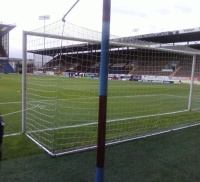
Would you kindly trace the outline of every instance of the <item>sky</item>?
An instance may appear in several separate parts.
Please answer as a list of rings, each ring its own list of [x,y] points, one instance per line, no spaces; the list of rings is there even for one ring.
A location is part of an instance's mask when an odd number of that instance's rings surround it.
[[[133,36],[143,34],[153,33],[185,29],[200,27],[200,22],[198,19],[200,14],[199,10],[200,4],[200,0],[111,0],[111,15],[110,34],[120,36]],[[48,15],[50,16],[50,20],[46,20],[45,25],[50,24],[62,19],[63,16],[77,0],[0,0],[0,23],[11,24],[15,24],[17,27],[10,31],[10,53],[9,57],[21,58],[22,53],[21,49],[22,45],[22,34],[23,30],[28,31],[43,27],[44,21],[39,20],[39,16]],[[102,8],[103,0],[80,0],[77,4],[67,16],[65,21],[87,28],[98,31],[101,31],[102,27]]]

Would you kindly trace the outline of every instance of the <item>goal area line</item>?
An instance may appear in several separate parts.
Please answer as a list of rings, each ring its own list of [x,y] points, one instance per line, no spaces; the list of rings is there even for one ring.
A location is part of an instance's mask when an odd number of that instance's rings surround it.
[[[189,112],[189,110],[182,110],[178,111],[165,113],[156,114],[141,116],[134,117],[124,118],[119,119],[107,120],[107,123],[109,123],[121,121],[131,120],[140,119],[152,117],[162,116],[176,114],[185,112]],[[96,122],[89,122],[91,123],[77,124],[79,125],[64,126],[53,128],[48,128],[39,130],[27,131],[29,133],[34,133],[48,131],[56,130],[65,129],[76,128],[81,127],[85,127],[93,125],[95,125],[98,123]]]
[[[130,120],[133,119],[131,120],[146,118],[151,117],[162,116],[176,114],[185,112],[189,112],[189,110],[180,110],[180,111],[164,113],[152,115],[141,116],[125,118],[109,120],[108,119],[107,123],[111,123],[114,122]],[[55,128],[49,128],[41,130],[28,131],[30,132],[28,133],[34,133],[48,131],[64,129],[76,128],[80,127],[84,127],[94,125],[98,123],[96,122],[93,122],[89,123],[81,124],[77,125],[67,126],[63,126]],[[15,136],[23,134],[19,132],[20,133],[17,133],[5,134],[4,137],[8,137]],[[200,108],[195,108],[197,109],[193,109],[191,110],[196,111],[200,110]]]
[[[134,140],[143,139],[149,137],[158,135],[163,134],[180,130],[197,126],[200,126],[200,123],[196,123],[198,124],[193,124],[176,128],[162,131],[153,133],[151,134],[145,134],[140,136],[128,138],[116,141],[110,142],[108,142],[105,144],[107,148],[108,147],[115,145],[121,144],[126,142],[130,142]],[[83,147],[76,149],[67,150],[60,152],[54,153],[49,150],[46,148],[36,140],[33,138],[27,133],[25,135],[31,140],[35,143],[49,155],[53,157],[57,157],[65,155],[73,154],[82,152],[87,151],[93,150],[97,148],[97,146],[95,145],[84,147]]]
[[[164,96],[169,97],[188,98],[185,96],[179,96],[167,94],[155,94],[151,95],[147,94],[145,95],[132,95],[128,96],[130,95],[124,96],[108,96],[108,98],[130,98],[151,97]],[[58,101],[68,101],[79,100],[83,99],[83,100],[87,98],[88,97],[81,97],[77,98],[63,99],[55,99]],[[0,102],[0,105],[18,104],[22,104],[21,100],[20,102]],[[53,100],[37,100],[33,101],[29,101],[30,103],[39,102],[50,102]],[[91,98],[98,99],[98,97],[89,97]]]
[[[199,126],[200,124],[200,123],[195,123],[197,124],[193,124],[176,128],[153,133],[151,134],[147,134],[135,137],[128,138],[116,141],[114,141],[106,143],[107,148],[108,147],[110,146],[119,144],[127,142],[131,142],[131,141],[145,138],[158,135],[175,131],[192,127]],[[64,155],[77,153],[86,151],[93,150],[97,148],[96,145],[90,146],[85,147],[77,149],[67,150],[62,152],[54,153],[49,150],[42,145],[36,140],[33,138],[27,133],[24,134],[41,148],[45,151],[51,156],[53,157],[60,156]],[[23,133],[12,133],[14,134],[9,134],[3,136],[5,137],[10,137],[20,135]],[[170,113],[165,113],[165,116],[166,115],[175,114],[175,111]],[[187,112],[189,111],[187,110],[182,110],[184,111],[180,111],[176,112],[176,113]],[[110,121],[106,121],[109,122],[114,122],[114,120]],[[59,129],[63,129],[64,127],[62,128],[56,128]],[[80,124],[79,126],[77,125],[76,127],[80,127]],[[49,129],[47,130],[51,130],[53,129]],[[163,116],[164,114],[164,113],[162,114]],[[150,116],[153,117],[153,115]],[[96,124],[96,122],[93,123]],[[200,109],[195,109],[198,110]],[[160,113],[159,115],[161,115]],[[147,115],[146,117],[148,117]],[[67,128],[69,128],[68,126]],[[37,132],[36,130],[35,132]]]

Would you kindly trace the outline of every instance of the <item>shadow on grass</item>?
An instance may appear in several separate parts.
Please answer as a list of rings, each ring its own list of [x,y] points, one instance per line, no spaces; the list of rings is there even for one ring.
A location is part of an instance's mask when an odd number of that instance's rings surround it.
[[[154,181],[187,182],[195,182],[200,181],[200,136],[200,126],[190,128],[178,131],[129,142],[106,148],[105,165],[105,182],[139,182]],[[96,153],[95,151],[91,151],[54,158],[52,158],[46,154],[45,154],[24,136],[19,136],[15,137],[9,137],[4,139],[4,159],[1,163],[0,178],[1,182],[53,182],[69,181],[70,182],[86,182],[94,181]]]

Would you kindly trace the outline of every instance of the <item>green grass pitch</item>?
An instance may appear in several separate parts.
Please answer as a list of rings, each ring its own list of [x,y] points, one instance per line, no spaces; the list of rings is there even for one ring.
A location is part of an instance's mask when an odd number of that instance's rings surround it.
[[[0,181],[18,181],[22,182],[29,181],[87,181],[94,181],[94,175],[95,151],[65,156],[53,159],[43,154],[37,146],[25,136],[21,134],[21,115],[21,75],[1,75],[0,82],[0,111],[5,121],[5,136],[3,142],[3,160],[0,167]],[[189,90],[189,85],[185,84],[171,84],[149,83],[109,81],[107,138],[112,140],[124,136],[129,137],[131,133],[136,136],[143,132],[164,130],[178,126],[183,126],[191,124],[198,124],[199,120],[199,85],[194,86],[193,105],[193,111],[167,114],[161,114],[176,111],[187,110]],[[200,178],[199,173],[199,126],[175,132],[169,133],[110,147],[106,149],[106,166],[105,181],[111,181],[139,181],[199,181]],[[69,99],[82,98],[83,103],[78,99],[79,108],[89,106],[94,109],[91,113],[97,114],[98,100],[98,80],[82,79],[70,79],[62,78],[64,81],[71,82],[70,92],[66,90],[67,95],[60,95],[69,101]],[[79,120],[75,115],[71,115],[71,120],[79,124],[95,122],[94,116]],[[77,90],[79,85],[79,80],[82,84],[82,89],[84,89],[83,82],[92,85],[90,91],[81,92]],[[59,125],[66,124],[65,120],[60,120]],[[82,114],[79,109],[79,114],[86,117],[85,110]],[[93,127],[94,131],[89,130],[92,135],[97,131]],[[84,104],[85,100],[92,105]],[[69,127],[74,123],[68,122]],[[97,140],[93,135],[93,141]],[[73,83],[76,88],[72,88]],[[65,109],[64,104],[61,108]],[[13,134],[19,135],[7,136]],[[136,108],[130,110],[131,107]]]
[[[69,78],[41,76],[29,76],[27,78],[27,132],[37,140],[41,142],[51,150],[51,146],[54,145],[54,150],[59,150],[64,149],[71,150],[82,147],[95,145],[96,141],[98,110],[98,93],[99,81],[86,78]],[[196,101],[199,97],[198,91],[200,86],[195,85],[193,97],[193,111],[188,111],[189,84],[172,84],[150,83],[123,81],[115,81],[109,80],[108,85],[107,125],[107,133],[106,138],[108,143],[126,139],[134,138],[142,136],[196,124],[200,115],[199,106]],[[2,75],[1,82],[0,110],[6,122],[5,135],[9,135],[21,133],[21,112],[22,108],[21,103],[22,94],[21,81],[21,75]],[[48,140],[40,140],[44,137],[48,137]],[[52,145],[52,139],[56,143]]]

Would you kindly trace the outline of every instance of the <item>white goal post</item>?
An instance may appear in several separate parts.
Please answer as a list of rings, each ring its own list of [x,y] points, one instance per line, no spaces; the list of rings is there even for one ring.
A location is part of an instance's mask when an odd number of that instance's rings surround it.
[[[46,32],[44,33],[39,29],[35,31],[23,31],[23,39],[22,114],[22,133],[24,133],[32,140],[51,155],[61,155],[96,148],[98,105],[99,76],[101,67],[100,58],[100,42],[101,33],[90,30],[67,23],[63,33],[63,22],[60,21],[45,28]],[[111,36],[110,42],[108,96],[106,145],[110,145],[139,138],[167,132],[178,129],[192,126],[199,125],[200,109],[199,98],[200,100],[200,87],[199,83],[200,75],[200,52],[185,45],[167,45],[141,41],[136,39]],[[32,68],[28,68],[26,63],[28,59],[34,63]]]

